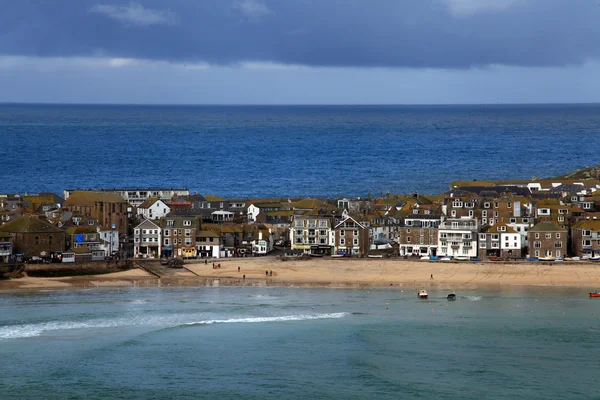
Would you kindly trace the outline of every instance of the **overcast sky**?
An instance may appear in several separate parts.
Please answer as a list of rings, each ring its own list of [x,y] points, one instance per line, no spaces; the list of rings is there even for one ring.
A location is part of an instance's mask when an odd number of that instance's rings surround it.
[[[600,102],[600,0],[142,0],[134,1],[112,0],[0,0],[0,102],[241,104],[353,104],[542,103]]]

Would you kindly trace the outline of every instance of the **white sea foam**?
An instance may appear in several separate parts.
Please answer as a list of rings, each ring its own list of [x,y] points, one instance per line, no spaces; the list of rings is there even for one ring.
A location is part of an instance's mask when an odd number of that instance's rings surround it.
[[[466,300],[467,299],[470,301],[478,301],[482,299],[482,297],[480,296],[466,296]]]
[[[261,317],[248,317],[225,319],[211,319],[196,321],[193,320],[199,315],[184,315],[166,316],[123,318],[89,320],[85,321],[56,321],[34,324],[25,324],[0,327],[0,340],[33,337],[42,335],[45,332],[65,330],[110,328],[140,326],[158,326],[165,328],[181,326],[200,325],[205,325],[221,323],[247,323],[308,320],[341,318],[349,314],[347,313],[331,313],[329,314],[316,314]]]
[[[236,318],[221,320],[208,320],[185,323],[185,325],[202,325],[222,323],[250,323],[271,322],[294,321],[325,319],[333,319],[342,318],[349,313],[341,312],[343,313],[316,314],[298,315],[283,316],[263,317]]]

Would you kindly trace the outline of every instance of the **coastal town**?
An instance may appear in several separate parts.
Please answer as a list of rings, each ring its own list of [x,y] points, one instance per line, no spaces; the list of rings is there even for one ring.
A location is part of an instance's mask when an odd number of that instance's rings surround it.
[[[229,198],[191,193],[187,188],[134,188],[93,190],[67,189],[60,195],[50,192],[0,195],[0,259],[2,263],[38,262],[43,263],[91,262],[118,259],[193,259],[216,260],[228,258],[265,256],[274,252],[286,257],[383,258],[399,257],[423,260],[488,261],[529,261],[600,260],[600,179],[536,179],[508,181],[459,181],[451,183],[449,191],[436,195],[383,193],[361,197],[325,198]]]

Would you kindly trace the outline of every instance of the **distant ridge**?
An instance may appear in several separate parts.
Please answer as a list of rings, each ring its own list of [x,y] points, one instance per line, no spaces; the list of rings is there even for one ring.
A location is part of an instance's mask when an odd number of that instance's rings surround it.
[[[571,180],[596,179],[600,180],[600,165],[595,165],[597,166],[586,167],[564,175],[553,178],[554,179],[566,179]]]

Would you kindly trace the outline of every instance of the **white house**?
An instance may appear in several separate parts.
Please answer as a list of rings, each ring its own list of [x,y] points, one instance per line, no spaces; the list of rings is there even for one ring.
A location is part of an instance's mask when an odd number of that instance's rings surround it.
[[[111,230],[102,228],[98,228],[98,232],[100,236],[101,242],[101,247],[105,253],[105,257],[109,257],[119,252],[119,234],[118,230],[114,229]]]
[[[159,219],[165,217],[171,210],[169,206],[163,201],[159,199],[155,198],[150,198],[143,202],[137,209],[137,214],[142,216],[143,218],[153,220]]]
[[[206,230],[202,230],[197,233],[196,238],[196,247],[198,256],[202,257],[215,258],[220,258],[220,235],[214,232]]]
[[[134,257],[139,258],[160,258],[161,254],[161,245],[162,231],[160,227],[148,219],[143,222],[134,228]]]
[[[437,252],[439,256],[470,257],[477,257],[477,240],[478,222],[476,218],[467,217],[455,218],[448,218],[442,217],[438,232],[438,250]]]
[[[514,258],[521,258],[522,254],[522,243],[521,234],[503,222],[500,222],[493,226],[487,225],[482,228],[479,234],[479,258],[491,257]]]

